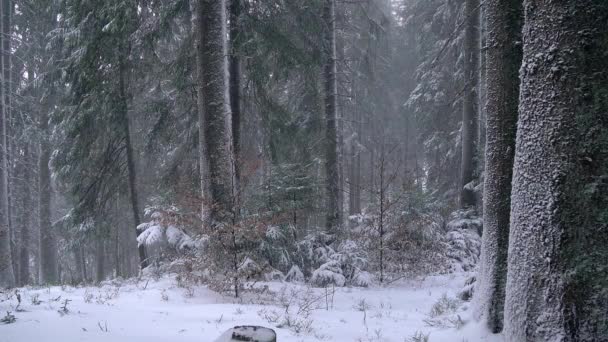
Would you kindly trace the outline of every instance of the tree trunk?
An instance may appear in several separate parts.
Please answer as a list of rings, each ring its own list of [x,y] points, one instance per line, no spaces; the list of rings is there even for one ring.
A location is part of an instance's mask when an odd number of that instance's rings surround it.
[[[232,116],[232,136],[235,164],[234,162],[236,184],[238,193],[238,187],[240,179],[240,133],[241,111],[241,63],[238,53],[240,34],[241,0],[230,0],[230,49],[229,72],[229,82],[230,104]]]
[[[6,102],[5,92],[7,79],[3,75],[0,93],[2,107],[0,113],[0,135],[1,150],[0,191],[0,288],[14,286],[16,280],[14,275],[11,248],[9,219],[8,186],[7,133],[8,127],[7,117],[8,105]],[[10,44],[7,38],[11,36],[6,34],[10,27],[8,23],[10,3],[8,0],[2,0],[1,13],[0,17],[2,22],[1,27],[2,31],[1,46],[2,47],[1,60],[2,69],[4,69],[4,65],[10,61],[8,55]]]
[[[608,48],[608,3],[604,1],[554,1],[524,0],[525,16],[519,114],[513,175],[505,313],[505,338],[509,341],[608,341],[607,283],[606,260],[608,260],[606,218],[608,184],[604,181],[608,164],[607,118],[608,106],[608,62],[605,54]]]
[[[231,114],[228,90],[226,24],[226,12],[225,1],[200,0],[199,19],[201,38],[201,47],[199,51],[201,55],[202,81],[202,92],[204,111],[203,134],[205,142],[206,152],[207,170],[209,174],[210,218],[214,224],[228,223],[232,224],[234,205],[235,180],[234,159],[232,143],[232,131]]]
[[[74,281],[78,284],[82,283],[86,281],[86,275],[84,271],[85,270],[84,265],[84,263],[81,245],[79,243],[72,248],[72,252],[74,257],[76,272],[76,273],[74,277]]]
[[[55,234],[52,229],[51,218],[51,182],[50,175],[51,173],[49,164],[51,151],[50,142],[50,138],[48,111],[53,107],[49,105],[42,108],[40,115],[40,129],[41,135],[39,165],[39,209],[40,231],[40,280],[41,284],[54,283],[58,282],[57,275],[58,268],[57,261],[57,244]]]
[[[20,271],[19,278],[19,285],[23,286],[30,283],[30,268],[29,264],[30,260],[30,226],[32,225],[32,221],[27,211],[31,210],[32,204],[31,186],[32,178],[30,160],[31,158],[30,153],[29,143],[26,143],[22,157],[23,159],[23,185],[22,189],[23,193],[23,210],[26,210],[22,213],[21,242],[19,254],[19,267]]]
[[[335,4],[334,0],[325,0],[324,4],[323,15],[325,25],[324,36],[324,77],[326,129],[326,149],[325,154],[327,203],[326,224],[327,231],[331,233],[337,233],[342,222],[339,200],[340,201],[338,154],[337,117],[337,84],[335,28]]]
[[[466,0],[465,5],[465,16],[467,23],[465,28],[464,47],[464,71],[465,91],[463,101],[462,132],[462,154],[460,178],[460,207],[464,208],[475,206],[475,195],[473,187],[471,183],[474,179],[475,164],[477,111],[478,107],[477,103],[478,99],[476,93],[479,65],[479,0]]]
[[[103,281],[105,277],[105,266],[104,257],[105,259],[104,250],[104,239],[100,236],[95,236],[95,255],[96,267],[95,269],[96,273],[96,277],[95,279],[97,283]]]
[[[120,107],[125,138],[127,163],[128,181],[131,209],[133,217],[135,236],[138,237],[137,226],[141,225],[141,220],[139,212],[139,202],[137,190],[137,179],[135,163],[133,149],[131,139],[130,125],[128,113],[126,75],[125,56],[121,56],[121,59],[119,69],[119,95]],[[148,266],[148,262],[144,244],[138,246],[138,250],[141,270],[142,269]]]
[[[483,212],[484,226],[480,268],[476,299],[482,316],[491,331],[497,333],[503,329],[503,314],[506,277],[511,198],[511,185],[518,110],[519,78],[518,74],[521,63],[521,33],[522,11],[521,0],[487,0],[485,11],[489,30],[487,37],[487,102],[485,108],[487,114],[486,163],[485,171]]]
[[[238,262],[238,249],[235,232],[237,216],[235,164],[232,128],[232,117],[229,99],[229,82],[227,52],[226,4],[224,0],[199,0],[199,20],[200,44],[199,53],[202,83],[202,91],[198,93],[202,98],[204,115],[204,119],[201,133],[204,137],[209,186],[209,221],[220,235],[221,245],[230,245],[229,250],[233,275],[235,296],[238,297],[239,283],[237,274]]]

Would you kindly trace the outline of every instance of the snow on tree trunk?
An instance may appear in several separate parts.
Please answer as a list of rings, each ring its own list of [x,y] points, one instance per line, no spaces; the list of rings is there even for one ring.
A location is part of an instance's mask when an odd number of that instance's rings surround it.
[[[464,73],[465,89],[463,99],[462,133],[462,154],[460,176],[460,204],[461,208],[467,208],[475,205],[475,198],[474,187],[471,183],[474,179],[475,164],[477,111],[478,107],[477,101],[478,101],[476,89],[478,81],[479,63],[479,0],[466,0],[465,5],[465,19],[467,22],[465,29],[464,46]]]
[[[487,71],[487,100],[485,108],[487,124],[487,136],[486,141],[483,216],[484,228],[482,238],[482,247],[479,280],[475,295],[479,311],[491,331],[496,333],[501,331],[503,326],[504,290],[506,280],[510,209],[511,203],[511,185],[518,111],[519,77],[518,73],[521,62],[521,0],[488,0],[485,4],[485,12],[488,26],[486,59]]]
[[[523,33],[523,59],[520,74],[521,79],[519,115],[512,188],[511,223],[505,309],[505,336],[507,341],[608,341],[608,314],[606,310],[608,278],[606,263],[608,259],[606,228],[607,185],[601,179],[606,177],[608,162],[606,133],[607,129],[608,94],[606,81],[608,64],[605,53],[608,43],[608,4],[604,1],[549,1],[525,0],[524,4],[525,18]]]
[[[227,50],[226,5],[224,0],[217,1],[209,0],[200,0],[199,19],[201,37],[200,46],[200,62],[202,81],[202,90],[204,117],[201,133],[204,137],[209,187],[210,203],[209,213],[211,221],[215,224],[231,224],[234,217],[235,175],[232,132],[231,112],[229,98],[229,90]]]
[[[0,123],[1,164],[0,173],[0,288],[7,287],[11,287],[15,285],[15,277],[13,268],[10,239],[8,189],[8,152],[7,145],[8,123],[7,118],[8,105],[4,96],[6,79],[3,76],[0,93],[1,100]],[[0,16],[2,22],[1,27],[3,35],[0,41],[2,44],[1,62],[2,69],[5,63],[10,63],[8,51],[5,47],[9,46],[5,28],[8,24],[7,20],[10,14],[7,11],[10,7],[9,1],[3,0],[1,8],[2,12]]]
[[[323,17],[325,25],[324,36],[324,69],[323,74],[324,78],[326,129],[326,149],[325,153],[327,204],[327,210],[326,227],[328,232],[335,233],[341,224],[340,197],[339,183],[340,179],[338,163],[338,155],[337,110],[337,81],[335,29],[335,4],[334,0],[324,0]]]

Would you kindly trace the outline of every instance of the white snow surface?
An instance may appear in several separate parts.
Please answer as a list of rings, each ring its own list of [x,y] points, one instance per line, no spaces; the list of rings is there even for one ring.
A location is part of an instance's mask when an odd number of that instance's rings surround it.
[[[126,342],[213,341],[231,327],[245,325],[258,325],[276,330],[277,342],[323,341],[410,341],[415,334],[429,335],[429,341],[504,341],[500,335],[492,335],[484,329],[482,323],[472,322],[468,303],[460,302],[456,311],[433,317],[430,316],[431,309],[440,297],[454,298],[471,274],[463,272],[449,275],[431,276],[424,279],[404,280],[385,286],[371,285],[366,288],[311,288],[306,285],[280,282],[256,283],[256,287],[268,293],[287,293],[287,298],[293,298],[293,292],[317,298],[308,318],[298,316],[297,299],[289,309],[295,321],[310,320],[310,328],[297,332],[281,323],[282,317],[272,323],[274,315],[282,316],[286,310],[278,301],[261,301],[259,295],[248,294],[240,300],[218,294],[203,286],[180,288],[174,276],[166,276],[159,279],[135,279],[105,282],[101,287],[53,287],[37,288],[27,287],[18,289],[22,302],[19,311],[15,309],[17,302],[14,292],[0,294],[0,319],[9,311],[17,317],[16,323],[4,325],[0,323],[0,342],[42,342],[101,341]],[[452,324],[430,324],[429,319],[438,322],[464,322],[464,326],[457,328]],[[60,312],[67,298],[68,313]],[[270,295],[265,298],[276,298],[280,295]],[[42,302],[35,306],[36,299]]]

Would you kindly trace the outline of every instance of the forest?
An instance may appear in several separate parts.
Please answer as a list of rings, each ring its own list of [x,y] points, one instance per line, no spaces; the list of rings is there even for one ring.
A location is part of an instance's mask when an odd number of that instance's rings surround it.
[[[0,0],[0,341],[211,341],[233,326],[252,325],[274,329],[247,341],[608,341],[608,0]],[[237,327],[228,337],[216,341],[237,341]]]

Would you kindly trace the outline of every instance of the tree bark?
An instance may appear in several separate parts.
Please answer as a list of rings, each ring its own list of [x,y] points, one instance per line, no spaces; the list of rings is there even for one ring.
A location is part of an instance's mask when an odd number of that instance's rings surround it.
[[[32,223],[30,216],[27,212],[23,212],[21,231],[21,242],[19,254],[19,267],[20,271],[19,278],[19,285],[23,286],[30,283],[30,227]],[[23,154],[23,189],[23,210],[28,211],[32,206],[32,200],[31,189],[32,177],[30,161],[31,157],[30,144],[26,143]]]
[[[326,149],[325,154],[327,203],[326,224],[327,231],[331,233],[337,233],[342,222],[340,207],[340,200],[338,154],[337,109],[337,84],[335,26],[335,4],[334,0],[325,0],[324,4],[323,15],[325,25],[324,36],[324,72],[323,72],[325,95],[326,137]]]
[[[227,58],[226,23],[226,1],[199,0],[199,4],[200,56],[200,64],[202,80],[202,98],[204,117],[201,133],[205,141],[206,167],[208,174],[210,202],[210,219],[213,224],[233,224],[234,214],[235,179],[234,158],[231,113],[229,97],[229,87]]]
[[[0,174],[0,288],[10,287],[14,286],[16,281],[13,268],[11,248],[9,219],[8,186],[8,165],[7,134],[8,127],[7,116],[8,106],[5,95],[7,79],[3,73],[0,88],[1,105],[0,118],[1,167]],[[10,63],[8,51],[10,50],[5,47],[10,47],[10,35],[6,35],[10,26],[8,23],[10,4],[9,0],[2,0],[1,7],[1,22],[2,35],[0,47],[2,47],[1,60],[1,64],[3,71],[5,63]]]
[[[232,136],[235,164],[234,162],[236,185],[238,194],[238,188],[240,181],[240,133],[241,111],[241,64],[238,52],[240,35],[241,9],[241,0],[230,0],[230,49],[229,72],[229,83],[230,105],[232,116]]]
[[[466,208],[471,207],[475,205],[475,194],[473,188],[470,184],[474,179],[475,165],[477,115],[478,103],[477,91],[479,63],[479,0],[466,0],[465,5],[465,19],[467,23],[465,27],[464,48],[464,71],[465,91],[463,101],[462,132],[462,155],[460,175],[460,208]]]
[[[608,103],[607,80],[608,62],[605,55],[608,47],[608,5],[605,1],[556,1],[524,0],[525,22],[523,32],[523,59],[520,74],[520,102],[513,176],[505,312],[505,338],[509,341],[608,341],[608,314],[606,310],[608,275],[605,269],[608,260],[606,222],[608,184],[603,181],[608,167],[608,144],[606,140]]]
[[[207,167],[209,184],[209,221],[218,233],[221,240],[227,239],[220,245],[230,245],[227,257],[231,258],[230,265],[232,269],[232,275],[235,297],[239,297],[238,261],[238,246],[236,242],[237,205],[236,200],[237,192],[235,170],[235,150],[233,146],[232,119],[229,91],[230,85],[228,72],[227,49],[226,4],[225,0],[199,0],[199,20],[200,44],[199,53],[202,85],[202,89],[199,93],[199,102],[203,103],[204,119],[201,133],[204,137]]]
[[[510,218],[511,194],[511,185],[518,111],[519,79],[519,68],[521,64],[521,37],[522,7],[521,0],[486,0],[485,11],[488,26],[487,37],[487,101],[484,109],[487,115],[484,192],[483,211],[484,227],[480,267],[476,297],[479,311],[491,331],[495,333],[502,332],[507,264],[507,254]]]

